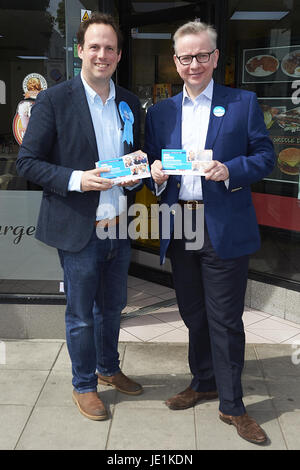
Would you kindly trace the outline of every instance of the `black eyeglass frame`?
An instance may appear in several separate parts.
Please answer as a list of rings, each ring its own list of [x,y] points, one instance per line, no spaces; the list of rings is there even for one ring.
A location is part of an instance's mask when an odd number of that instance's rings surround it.
[[[205,63],[209,62],[211,55],[216,51],[216,47],[213,51],[205,53],[199,53],[195,55],[189,55],[177,56],[176,54],[176,57],[179,61],[181,65],[190,65],[192,64],[194,58],[196,58],[196,61],[199,63]],[[181,61],[182,57],[187,57],[191,58],[190,62],[185,64],[182,63]],[[197,57],[200,56],[205,56],[203,55],[208,56],[207,60],[201,61],[199,61]]]

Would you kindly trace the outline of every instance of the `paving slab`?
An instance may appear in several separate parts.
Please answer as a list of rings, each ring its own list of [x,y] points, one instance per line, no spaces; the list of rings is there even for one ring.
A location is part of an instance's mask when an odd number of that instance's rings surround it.
[[[62,346],[62,342],[46,341],[26,341],[22,340],[18,341],[13,341],[5,340],[6,359],[4,364],[0,364],[0,369],[37,370],[49,370],[53,365],[59,353]]]
[[[67,370],[71,371],[71,363],[69,354],[66,342],[63,342],[60,350],[53,367],[53,370]],[[126,347],[126,343],[119,343],[118,348],[120,363],[122,364],[124,353]]]
[[[49,407],[36,407],[33,412],[21,437],[16,448],[18,450],[101,450],[105,449],[108,431],[110,426],[110,420],[98,422],[87,419],[79,413],[75,407],[57,407],[53,406]]]
[[[266,384],[270,394],[272,398],[273,405],[278,412],[293,411],[300,411],[300,382],[299,377],[290,377],[278,376],[279,377],[266,378]]]
[[[202,450],[270,450],[274,449],[279,450],[286,450],[287,448],[283,439],[282,432],[275,413],[271,411],[265,411],[251,410],[251,415],[271,438],[266,445],[257,445],[240,438],[238,435],[235,427],[222,422],[214,411],[210,410],[203,410],[196,407],[196,417],[195,421],[196,425],[197,449]]]
[[[122,407],[116,407],[110,432],[107,447],[108,450],[116,449],[121,450],[189,450],[195,450],[196,446],[194,428],[194,414],[192,409],[175,412],[169,409],[161,410],[148,408],[146,409],[135,409],[134,414],[130,408]]]
[[[0,427],[0,450],[13,450],[15,447],[32,410],[32,406],[18,405],[0,405],[1,426]]]
[[[279,422],[286,442],[289,450],[300,450],[300,435],[299,431],[300,415],[300,411],[291,411],[280,414],[279,418]]]
[[[124,358],[123,369],[123,373],[134,373],[137,375],[160,374],[168,374],[172,373],[177,374],[184,374],[189,373],[188,359],[188,348],[186,344],[166,343],[128,343],[126,347]]]
[[[124,395],[107,386],[99,386],[98,391],[109,412],[109,420],[101,422],[91,421],[82,416],[72,401],[71,365],[65,341],[34,340],[24,341],[6,341],[7,362],[0,367],[0,449],[45,449],[146,450],[160,451],[175,450],[267,450],[300,449],[300,366],[292,355],[295,348],[286,344],[252,344],[246,346],[245,366],[242,378],[245,405],[249,414],[255,418],[271,438],[267,446],[257,446],[241,439],[233,426],[229,426],[218,419],[219,400],[200,403],[188,410],[172,411],[165,406],[165,400],[188,386],[191,378],[188,363],[188,344],[174,343],[120,343],[119,347],[122,370],[143,385],[144,393],[139,396]]]
[[[292,344],[278,344],[274,345],[270,344],[259,344],[254,346],[257,353],[259,361],[262,367],[263,371],[265,377],[287,377],[294,376],[300,378],[300,364],[293,361],[296,351]]]
[[[24,370],[0,370],[0,405],[22,405],[33,406],[35,403],[45,383],[49,373],[48,371]]]
[[[243,393],[244,395],[243,400],[247,409],[251,405],[251,409],[262,410],[274,410],[271,396],[269,395],[269,391],[265,381],[262,378],[258,377],[243,375],[242,382]]]
[[[141,408],[152,408],[165,410],[166,406],[165,401],[170,397],[185,389],[190,384],[191,378],[190,374],[161,374],[163,375],[155,374],[148,375],[142,375],[140,376],[130,375],[130,377],[140,383],[143,387],[144,391],[141,395],[135,396],[127,395],[117,392],[116,403],[119,407],[128,407],[132,409]]]

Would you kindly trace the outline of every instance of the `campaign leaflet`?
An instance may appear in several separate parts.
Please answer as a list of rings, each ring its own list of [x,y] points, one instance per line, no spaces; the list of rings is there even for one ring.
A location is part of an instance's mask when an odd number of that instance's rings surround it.
[[[212,160],[213,154],[213,150],[203,150],[195,151],[191,149],[190,150],[174,149],[162,149],[161,153],[161,157],[163,169],[163,173],[170,175],[186,175],[203,176],[205,175],[204,170],[209,164]]]
[[[101,177],[106,178],[112,179],[114,185],[119,183],[128,181],[137,180],[144,178],[150,177],[150,170],[147,155],[140,150],[135,152],[116,158],[108,160],[101,160],[96,162],[96,167],[103,168],[109,168],[111,171],[101,173]]]

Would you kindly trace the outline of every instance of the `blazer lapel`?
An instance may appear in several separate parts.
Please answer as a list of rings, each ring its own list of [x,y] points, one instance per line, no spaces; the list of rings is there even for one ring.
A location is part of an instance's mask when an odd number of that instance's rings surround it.
[[[181,149],[182,147],[182,101],[183,95],[184,94],[180,93],[173,98],[174,108],[173,114],[175,117],[175,125],[173,125],[173,129],[171,131],[171,147],[169,148],[177,149]]]
[[[182,103],[183,93],[181,92],[172,99],[173,104],[172,105],[173,109],[171,111],[175,119],[175,124],[172,123],[172,128],[170,131],[170,145],[167,146],[172,149],[182,149]],[[173,175],[169,177],[173,179],[178,182],[176,183],[181,183],[182,175]],[[179,194],[179,185],[177,188]]]
[[[89,108],[84,88],[80,76],[76,76],[70,83],[70,91],[73,103],[75,110],[77,116],[80,121],[82,130],[82,134],[87,140],[91,148],[93,157],[92,158],[93,162],[98,161],[98,154],[96,138]]]
[[[208,129],[205,146],[206,149],[213,149],[214,144],[226,114],[227,108],[227,97],[226,88],[220,86],[216,84],[214,84],[213,96],[211,106],[210,117]],[[225,111],[223,115],[217,115],[216,107],[222,107]]]

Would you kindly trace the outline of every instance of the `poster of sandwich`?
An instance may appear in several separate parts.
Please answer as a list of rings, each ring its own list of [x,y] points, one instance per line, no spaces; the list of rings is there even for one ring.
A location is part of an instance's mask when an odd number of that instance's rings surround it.
[[[245,49],[243,50],[242,83],[263,83],[286,82],[291,82],[297,79],[300,79],[300,45],[295,45],[291,46],[286,46],[267,48]]]
[[[277,159],[275,168],[271,174],[267,179],[298,184],[300,176],[300,106],[295,106],[290,98],[260,98],[259,102],[264,115],[264,120],[273,143]]]

